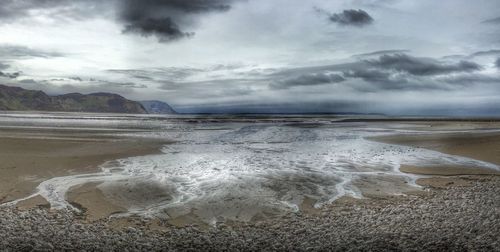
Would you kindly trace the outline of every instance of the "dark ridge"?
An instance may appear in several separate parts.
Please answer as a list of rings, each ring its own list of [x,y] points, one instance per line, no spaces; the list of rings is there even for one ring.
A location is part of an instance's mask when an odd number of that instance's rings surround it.
[[[38,111],[51,111],[74,112],[118,113],[144,114],[148,113],[141,103],[127,99],[117,94],[107,93],[95,93],[86,95],[78,93],[72,93],[54,96],[50,96],[41,91],[29,90],[18,87],[0,85],[0,110],[19,111],[27,111],[31,110]]]

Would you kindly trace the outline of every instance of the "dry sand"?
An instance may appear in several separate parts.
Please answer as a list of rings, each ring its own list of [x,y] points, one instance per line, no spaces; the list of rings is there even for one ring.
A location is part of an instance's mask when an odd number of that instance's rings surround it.
[[[500,165],[500,133],[441,133],[439,134],[407,135],[399,135],[371,138],[373,140],[391,144],[396,144],[428,149],[438,151],[443,153],[467,157]],[[400,171],[408,173],[424,175],[449,176],[470,175],[500,175],[500,172],[479,167],[464,167],[442,166],[423,166],[401,165]],[[417,183],[424,186],[430,186],[438,188],[442,188],[448,185],[469,185],[470,183],[460,177],[435,177],[431,178],[422,178],[417,180]],[[474,124],[468,122],[467,127],[470,129]],[[487,123],[491,127],[497,124]],[[484,127],[484,125],[480,124],[478,125]]]
[[[370,139],[386,143],[410,146],[420,148],[430,149],[444,153],[461,156],[468,157],[479,160],[490,162],[496,164],[500,164],[500,133],[449,133],[441,134],[404,135],[400,135],[372,138]]]

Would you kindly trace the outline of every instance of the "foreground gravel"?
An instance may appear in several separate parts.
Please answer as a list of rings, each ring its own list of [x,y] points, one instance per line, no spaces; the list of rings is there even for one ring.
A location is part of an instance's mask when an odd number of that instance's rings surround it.
[[[0,251],[30,251],[34,250],[47,251],[57,250],[118,251],[149,251],[154,250],[209,251],[304,250],[357,251],[361,250],[382,251],[442,251],[446,250],[461,251],[500,251],[500,177],[482,177],[475,179],[471,187],[452,187],[445,189],[433,189],[422,195],[406,196],[387,199],[375,199],[338,203],[328,206],[315,215],[290,214],[285,217],[264,222],[229,227],[223,224],[208,230],[199,230],[195,227],[181,228],[165,228],[161,231],[150,230],[147,226],[126,228],[118,230],[111,228],[104,222],[85,224],[81,221],[81,217],[69,212],[51,212],[45,209],[35,209],[24,211],[9,207],[0,208]]]

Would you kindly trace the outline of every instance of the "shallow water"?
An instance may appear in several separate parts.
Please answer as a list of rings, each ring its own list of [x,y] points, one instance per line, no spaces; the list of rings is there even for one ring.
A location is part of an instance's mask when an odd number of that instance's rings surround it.
[[[444,154],[424,149],[385,144],[366,140],[365,137],[393,134],[421,134],[416,130],[407,130],[404,124],[392,123],[359,123],[338,122],[338,118],[328,117],[317,117],[241,118],[121,116],[109,115],[104,116],[71,114],[10,114],[0,117],[0,125],[23,127],[85,128],[116,129],[133,129],[133,131],[118,133],[125,136],[175,140],[175,143],[164,146],[161,154],[127,158],[109,162],[101,166],[102,171],[98,173],[54,178],[41,183],[36,194],[48,200],[53,208],[73,208],[65,199],[65,195],[71,187],[91,182],[100,182],[99,187],[107,197],[116,201],[127,202],[128,213],[149,216],[160,216],[172,218],[193,213],[210,224],[222,219],[248,220],[257,215],[275,214],[284,211],[297,211],[305,196],[316,201],[316,207],[332,202],[342,196],[363,197],[355,182],[360,179],[376,181],[387,176],[399,178],[414,186],[417,176],[399,172],[400,164],[419,165],[429,165],[438,164],[499,169],[496,165],[463,157]]]

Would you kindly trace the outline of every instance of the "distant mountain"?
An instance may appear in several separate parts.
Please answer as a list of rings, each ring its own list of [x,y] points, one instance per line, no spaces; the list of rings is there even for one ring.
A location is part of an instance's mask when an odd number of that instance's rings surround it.
[[[153,114],[176,114],[177,112],[165,102],[157,101],[143,101],[139,102],[141,103],[148,113]]]
[[[20,111],[25,110],[50,111],[85,112],[120,113],[129,113],[144,114],[148,113],[144,107],[138,102],[129,100],[119,95],[110,93],[95,93],[86,95],[77,93],[73,93],[55,96],[50,96],[41,91],[28,90],[18,87],[13,87],[0,85],[0,110],[16,110]]]

